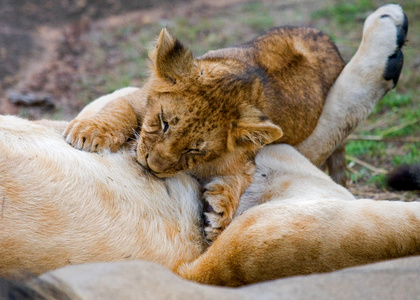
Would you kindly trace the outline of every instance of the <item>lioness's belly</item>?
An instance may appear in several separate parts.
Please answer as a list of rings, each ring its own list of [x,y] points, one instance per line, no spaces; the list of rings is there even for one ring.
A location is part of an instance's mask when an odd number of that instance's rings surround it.
[[[130,259],[142,259],[157,262],[171,269],[176,268],[180,263],[194,259],[202,252],[202,238],[199,226],[200,210],[195,183],[185,175],[180,175],[164,182],[142,174],[130,154],[125,152],[96,154],[77,150],[66,143],[61,135],[25,120],[14,117],[0,116],[0,276],[10,276],[21,271],[37,274],[69,264]]]

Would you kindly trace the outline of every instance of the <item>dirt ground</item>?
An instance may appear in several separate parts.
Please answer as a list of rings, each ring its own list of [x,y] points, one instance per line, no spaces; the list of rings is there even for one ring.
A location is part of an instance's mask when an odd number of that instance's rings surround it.
[[[274,20],[260,17],[253,24],[243,18],[232,20],[231,24],[219,18],[229,19],[228,10],[234,15],[245,14],[251,9],[261,9],[254,1],[238,0],[202,0],[198,1],[184,0],[137,1],[123,0],[75,0],[49,0],[21,1],[3,0],[0,6],[0,114],[14,114],[33,119],[48,118],[70,120],[90,101],[99,96],[128,85],[140,86],[147,75],[145,60],[147,48],[144,44],[151,41],[158,32],[156,28],[175,26],[181,36],[198,45],[198,52],[229,43],[229,35],[236,36],[233,43],[245,41],[268,26],[289,24],[294,25],[318,26],[323,23],[312,24],[310,17],[320,4],[326,5],[329,1],[313,1],[309,0],[283,1],[266,0],[262,1],[278,10]],[[379,188],[365,187],[362,182],[350,185],[351,191],[364,197],[383,199],[414,200],[418,199],[418,194],[393,192]],[[356,35],[353,40],[342,44],[340,48],[345,58],[349,58],[360,37]],[[219,32],[209,30],[206,26],[209,19],[216,20],[210,26],[219,26],[217,22],[222,22]],[[194,32],[194,27],[190,24],[198,24],[200,32]],[[127,44],[135,44],[136,50],[131,49]],[[262,11],[261,15],[268,14],[273,12]],[[356,31],[362,31],[360,25]]]
[[[91,25],[101,19],[105,23],[113,21],[106,19],[112,16],[123,19],[128,12],[149,10],[158,4],[162,8],[168,9],[180,3],[187,4],[189,0],[161,0],[157,1],[149,0],[136,1],[128,0],[79,0],[75,1],[63,0],[49,0],[21,1],[3,0],[0,7],[0,114],[21,114],[31,118],[50,117],[54,112],[51,107],[63,111],[62,119],[70,120],[85,104],[74,103],[70,96],[75,78],[83,72],[78,58],[86,49],[81,39],[83,34],[91,29]],[[18,101],[18,106],[9,102],[11,92],[17,99],[19,95],[30,95],[39,100],[29,107],[21,107],[22,101]],[[48,103],[41,99],[52,99]]]

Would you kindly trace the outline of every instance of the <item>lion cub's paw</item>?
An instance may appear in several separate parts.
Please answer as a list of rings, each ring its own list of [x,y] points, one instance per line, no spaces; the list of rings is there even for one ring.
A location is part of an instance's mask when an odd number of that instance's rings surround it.
[[[96,120],[92,117],[87,119],[75,119],[69,124],[64,133],[64,136],[67,142],[77,149],[93,152],[100,152],[108,149],[114,152],[118,150],[121,145],[127,140],[127,135],[121,132],[120,128],[116,129],[112,128],[102,121]]]
[[[204,212],[205,220],[205,233],[207,241],[213,242],[220,234],[231,222],[236,208],[234,204],[238,203],[239,199],[235,199],[239,196],[233,194],[231,189],[220,181],[213,181],[205,186],[204,198],[205,202]]]

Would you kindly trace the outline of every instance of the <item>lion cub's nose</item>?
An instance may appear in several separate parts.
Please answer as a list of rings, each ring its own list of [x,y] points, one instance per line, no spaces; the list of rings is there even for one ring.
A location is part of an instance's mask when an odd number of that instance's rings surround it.
[[[150,153],[146,156],[146,160],[147,166],[153,173],[162,173],[166,171],[175,165],[176,161],[175,160],[170,158],[171,157],[165,157],[161,155],[152,153]]]

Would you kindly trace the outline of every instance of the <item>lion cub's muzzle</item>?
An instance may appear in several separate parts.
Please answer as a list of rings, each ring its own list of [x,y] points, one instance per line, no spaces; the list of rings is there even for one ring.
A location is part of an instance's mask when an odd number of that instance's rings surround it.
[[[139,163],[143,166],[150,172],[154,175],[159,178],[166,178],[172,176],[182,170],[178,167],[179,159],[175,159],[158,155],[151,153],[147,153],[143,160],[143,161],[138,158]]]

